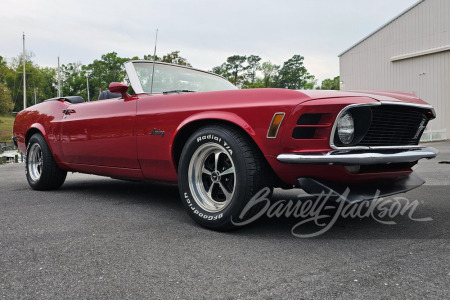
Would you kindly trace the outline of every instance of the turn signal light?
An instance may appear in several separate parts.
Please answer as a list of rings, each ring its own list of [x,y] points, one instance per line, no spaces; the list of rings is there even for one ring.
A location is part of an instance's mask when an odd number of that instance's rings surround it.
[[[267,138],[276,138],[280,127],[285,115],[285,113],[275,113],[272,120],[267,134]]]

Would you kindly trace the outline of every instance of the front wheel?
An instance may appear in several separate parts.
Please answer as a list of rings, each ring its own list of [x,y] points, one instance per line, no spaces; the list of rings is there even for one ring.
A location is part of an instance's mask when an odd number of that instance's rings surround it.
[[[44,138],[41,134],[37,133],[31,137],[28,143],[26,159],[26,175],[29,185],[36,190],[47,190],[58,189],[64,182],[66,178],[67,172],[59,168],[55,161],[49,148]]]
[[[189,214],[196,222],[205,227],[217,230],[226,230],[234,228],[239,223],[255,214],[259,205],[249,208],[247,204],[260,190],[267,187],[270,195],[272,188],[272,173],[260,151],[252,141],[242,133],[231,126],[210,125],[195,132],[189,139],[183,149],[179,165],[179,186],[181,199]]]

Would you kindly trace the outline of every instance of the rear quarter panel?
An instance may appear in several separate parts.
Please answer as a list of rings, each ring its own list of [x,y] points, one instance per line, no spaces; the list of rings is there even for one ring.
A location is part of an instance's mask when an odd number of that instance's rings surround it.
[[[60,140],[61,140],[60,131],[60,121],[63,116],[62,110],[68,107],[68,103],[61,101],[50,101],[48,102],[44,102],[30,107],[18,113],[15,119],[13,132],[17,139],[19,150],[26,154],[26,143],[30,137],[32,132],[40,132],[46,140],[49,147],[52,152],[55,159],[58,164],[62,163],[62,152]]]

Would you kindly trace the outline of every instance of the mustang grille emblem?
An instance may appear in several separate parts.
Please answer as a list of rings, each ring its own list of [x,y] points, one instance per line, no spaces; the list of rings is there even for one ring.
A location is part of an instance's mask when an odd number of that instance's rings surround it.
[[[164,136],[165,132],[166,131],[159,130],[158,131],[155,127],[152,132],[151,131],[150,135],[157,135]]]
[[[424,126],[424,125],[426,121],[426,120],[427,119],[423,118],[419,126],[413,139],[417,139],[423,130],[426,126]]]

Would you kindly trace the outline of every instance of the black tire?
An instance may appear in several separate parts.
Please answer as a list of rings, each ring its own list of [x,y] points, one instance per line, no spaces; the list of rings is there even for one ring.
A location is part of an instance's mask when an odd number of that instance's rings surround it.
[[[269,199],[273,189],[272,172],[260,151],[252,141],[238,130],[231,126],[225,125],[211,125],[198,130],[189,138],[182,151],[178,171],[178,181],[181,199],[190,216],[198,223],[206,228],[223,231],[235,228],[258,213],[260,207],[265,204],[264,202],[246,207],[246,205],[256,194],[264,189],[264,197]],[[246,213],[242,215],[244,208]]]
[[[29,185],[36,190],[52,190],[57,189],[62,186],[66,178],[67,171],[60,169],[56,163],[50,150],[42,134],[36,133],[30,139],[28,143],[26,157],[26,175]]]

